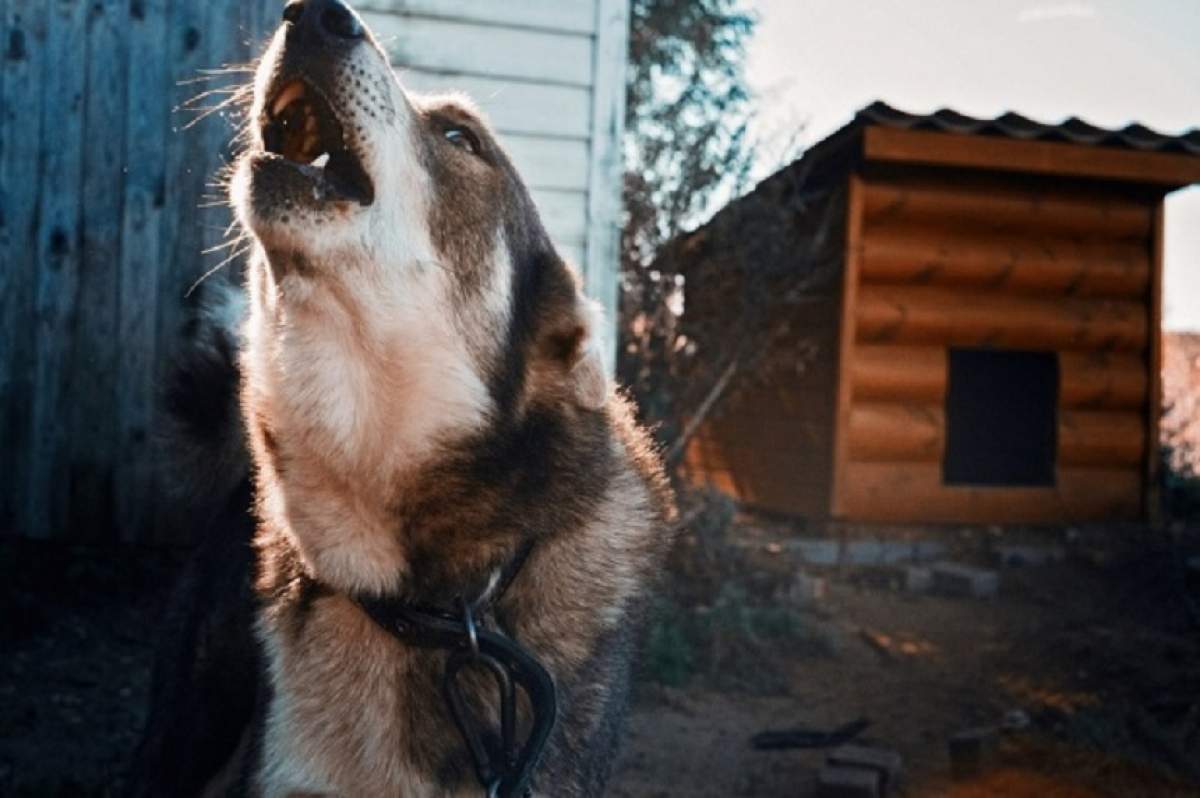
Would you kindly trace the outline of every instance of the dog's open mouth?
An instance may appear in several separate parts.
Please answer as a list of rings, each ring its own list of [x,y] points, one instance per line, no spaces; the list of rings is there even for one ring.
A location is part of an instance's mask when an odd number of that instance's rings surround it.
[[[374,198],[374,186],[359,158],[346,141],[343,127],[322,93],[304,79],[294,79],[285,82],[269,100],[262,121],[262,137],[265,151],[278,156],[295,165],[299,171],[313,180],[323,199],[354,201],[362,205],[370,205]]]

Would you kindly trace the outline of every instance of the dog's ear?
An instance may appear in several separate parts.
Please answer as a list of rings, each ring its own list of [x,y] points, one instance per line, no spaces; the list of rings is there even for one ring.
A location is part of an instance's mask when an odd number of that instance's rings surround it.
[[[611,382],[605,367],[601,331],[603,327],[603,313],[599,304],[576,292],[572,308],[552,329],[546,350],[553,364],[553,369],[569,398],[582,408],[596,410],[605,406],[611,389]]]

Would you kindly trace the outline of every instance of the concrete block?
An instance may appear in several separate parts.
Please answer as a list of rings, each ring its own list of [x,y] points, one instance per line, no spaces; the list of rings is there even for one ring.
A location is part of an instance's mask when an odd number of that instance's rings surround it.
[[[968,566],[956,563],[943,562],[933,566],[933,585],[935,590],[949,595],[979,598],[994,598],[999,592],[999,574],[995,571]]]
[[[1063,561],[1066,557],[1066,551],[1064,547],[1057,545],[1018,544],[1005,543],[996,545],[994,549],[997,558],[1003,567],[1020,567],[1031,566],[1036,567]]]
[[[831,566],[838,565],[840,558],[840,545],[838,541],[834,540],[808,539],[810,540],[796,540],[791,544],[797,552],[803,562],[813,565]]]
[[[871,540],[854,540],[846,543],[842,552],[842,564],[853,566],[871,566],[880,564],[883,560],[884,544],[879,541]]]
[[[997,748],[998,740],[997,730],[993,728],[976,728],[962,731],[952,736],[947,743],[953,776],[958,779],[970,778],[979,774],[985,767]]]
[[[928,562],[946,556],[947,547],[943,542],[931,540],[920,540],[913,543],[913,557],[916,562]]]
[[[848,768],[855,768],[872,771],[878,774],[880,779],[880,793],[885,794],[899,784],[902,770],[902,758],[898,752],[888,749],[856,744],[847,744],[838,747],[828,754],[827,765]]]
[[[816,798],[883,798],[879,774],[873,770],[826,765],[818,772]]]
[[[797,572],[794,577],[788,591],[788,598],[795,607],[808,608],[816,605],[823,601],[827,594],[827,583],[825,578],[811,575],[803,572]]]
[[[905,569],[904,581],[905,588],[908,592],[915,593],[926,593],[931,590],[933,583],[933,574],[930,568],[918,566],[910,566]]]

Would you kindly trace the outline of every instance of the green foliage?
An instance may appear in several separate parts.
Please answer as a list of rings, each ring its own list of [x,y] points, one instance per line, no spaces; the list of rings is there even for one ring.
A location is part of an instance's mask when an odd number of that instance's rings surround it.
[[[1162,451],[1163,497],[1166,510],[1169,516],[1176,519],[1200,519],[1200,476],[1186,466],[1187,458],[1178,455],[1168,446],[1163,446]]]
[[[745,182],[753,158],[747,143],[747,126],[751,116],[751,100],[743,74],[747,41],[754,30],[755,18],[743,8],[742,0],[632,0],[624,149],[626,169],[625,205],[628,216],[623,247],[628,265],[647,263],[659,246],[704,212],[718,190],[735,191]]]
[[[670,687],[683,687],[699,676],[712,687],[761,693],[787,692],[789,680],[786,664],[798,657],[830,654],[830,642],[808,618],[793,608],[775,603],[756,603],[744,588],[733,582],[723,584],[711,607],[688,608],[671,599],[661,600],[656,608],[643,651],[643,671],[645,679]]]
[[[670,441],[677,433],[672,405],[672,359],[677,342],[675,329],[682,306],[682,279],[648,267],[661,246],[687,227],[696,225],[716,205],[742,192],[754,158],[747,134],[753,103],[744,78],[745,48],[755,26],[755,17],[744,8],[744,0],[632,0],[624,142],[625,177],[623,190],[624,216],[621,241],[620,378],[631,388],[645,420],[657,425],[660,439]]]

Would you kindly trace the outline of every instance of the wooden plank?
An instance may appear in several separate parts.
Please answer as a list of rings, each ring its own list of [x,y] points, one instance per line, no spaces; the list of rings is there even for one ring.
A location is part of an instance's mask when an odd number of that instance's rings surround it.
[[[1143,464],[1146,451],[1146,430],[1142,412],[1065,411],[1060,414],[1058,432],[1058,463],[1062,466],[1083,466],[1097,468],[1127,467],[1135,470]]]
[[[585,141],[506,134],[501,137],[501,143],[527,186],[532,189],[552,189],[574,191],[587,191],[590,167],[589,144]]]
[[[941,462],[945,446],[945,422],[944,407],[934,404],[887,402],[856,402],[851,409],[848,434],[849,440],[850,458],[855,461],[885,462],[891,461]]]
[[[546,137],[561,137],[585,140],[590,136],[592,93],[585,87],[500,79],[487,76],[437,73],[414,68],[396,70],[404,87],[420,93],[462,92],[470,97],[481,109],[494,129],[503,135],[514,133]]]
[[[1061,407],[1075,409],[1139,410],[1146,406],[1148,377],[1145,361],[1141,356],[1098,352],[1061,352],[1059,356],[1060,370],[1059,401]]]
[[[948,376],[945,348],[932,346],[874,345],[866,344],[858,346],[852,366],[853,392],[856,401],[912,401],[939,403],[944,401]],[[1060,352],[1059,405],[1065,409],[1137,410],[1145,406],[1147,394],[1147,370],[1144,360],[1139,355],[1125,355],[1095,351],[1091,352]]]
[[[878,225],[895,225],[911,228],[970,229],[1020,235],[1081,235],[1098,238],[1146,240],[1151,234],[1153,208],[1145,202],[1097,190],[1083,194],[1062,189],[1053,191],[1016,185],[1010,180],[1001,182],[961,179],[909,178],[869,181],[865,187],[865,226],[869,230]]]
[[[235,154],[232,144],[236,131],[230,117],[230,113],[212,113],[197,121],[190,129],[181,131],[179,137],[195,158],[191,168],[199,170],[202,189],[198,194],[178,197],[190,224],[198,225],[200,237],[197,252],[178,263],[175,270],[184,280],[177,306],[184,309],[188,302],[187,291],[203,274],[225,262],[230,273],[235,273],[241,263],[236,259],[228,261],[236,250],[228,247],[238,234],[234,230],[232,213],[219,180],[221,172],[231,164]],[[243,36],[233,35],[245,13],[246,0],[208,0],[205,4],[203,69],[221,69],[248,60],[248,49]],[[194,94],[203,86],[232,88],[242,80],[241,74],[204,83],[192,83],[185,86],[188,94]],[[172,346],[178,336],[178,329],[166,331],[172,336],[163,342]],[[176,319],[176,325],[182,323],[182,315]]]
[[[971,234],[960,229],[952,231],[928,226],[890,224],[874,227],[864,236],[862,269],[863,281],[975,287],[1027,294],[1094,297],[1139,298],[1148,290],[1150,266],[1145,242],[1055,237],[1027,233],[1003,234]]]
[[[353,4],[360,12],[369,11],[387,12],[409,16],[424,16],[457,21],[480,22],[506,27],[518,27],[589,35],[595,30],[594,0],[524,0],[520,2],[498,3],[493,0],[359,0]]]
[[[905,462],[940,463],[944,457],[946,432],[943,406],[908,402],[866,402],[853,405],[850,420],[850,456],[854,462]],[[1140,413],[1064,410],[1059,413],[1057,456],[1059,465],[1104,468],[1122,467],[1135,468],[1143,461],[1145,450],[1145,430]]]
[[[155,320],[157,347],[153,363],[157,384],[165,384],[172,366],[170,354],[188,314],[188,291],[199,277],[221,260],[203,251],[217,242],[226,225],[218,209],[200,207],[212,203],[215,191],[211,186],[219,157],[214,150],[225,131],[225,121],[215,115],[196,123],[195,113],[182,110],[183,103],[197,93],[199,70],[219,67],[227,48],[237,40],[230,36],[230,20],[239,17],[227,0],[207,5],[175,1],[170,4],[167,34],[167,91],[170,127],[165,146],[165,205],[161,221],[160,240],[163,260],[157,282],[157,316]],[[151,519],[139,529],[138,535],[152,535],[155,542],[178,543],[174,536],[181,527],[171,515],[172,508],[166,503],[156,502],[147,508]],[[152,467],[143,488],[158,493],[153,478],[157,476],[157,450],[147,445],[144,455]],[[151,429],[158,425],[163,409],[151,395]]]
[[[1148,152],[1047,141],[1024,141],[992,136],[979,136],[877,127],[864,130],[864,157],[869,161],[985,169],[1049,175],[1108,179],[1174,188],[1200,181],[1200,157],[1185,154]]]
[[[33,316],[37,269],[35,226],[40,187],[38,172],[42,133],[44,89],[42,79],[48,5],[40,0],[6,0],[4,14],[6,34],[0,41],[4,65],[0,72],[0,143],[0,264],[0,349],[0,473],[4,474],[0,503],[0,535],[26,534],[26,496],[28,492],[34,361],[34,325]]]
[[[622,142],[625,113],[625,81],[629,28],[629,5],[627,0],[596,0],[596,37],[593,76],[590,142],[591,146],[587,218],[587,238],[585,284],[587,293],[603,305],[609,325],[603,336],[610,371],[615,371],[616,360],[620,250],[621,199],[623,182]]]
[[[269,42],[270,38],[281,23],[281,6],[276,0],[248,0],[244,3],[243,18],[243,29],[247,50],[246,63],[252,63],[259,58]],[[359,3],[352,4],[357,8]]]
[[[80,243],[83,128],[86,59],[78,57],[86,51],[86,17],[89,5],[85,0],[63,0],[51,6],[47,22],[42,82],[42,130],[54,133],[43,138],[38,206],[37,279],[35,302],[35,343],[36,357],[32,395],[30,477],[26,500],[26,533],[33,537],[49,537],[65,533],[69,478],[69,445],[64,418],[69,416],[70,393],[67,381],[71,339],[69,334],[78,305],[81,263]]]
[[[1043,350],[1094,350],[1140,352],[1147,343],[1147,311],[1142,302],[1092,299],[1039,299],[926,287],[864,285],[859,292],[856,316],[857,335],[863,342],[1028,348]]]
[[[1138,469],[1059,468],[1054,487],[980,487],[943,485],[940,463],[853,463],[848,466],[844,500],[839,517],[847,520],[895,523],[1053,523],[1130,520],[1140,517],[1142,474]]]
[[[395,65],[456,74],[477,75],[556,84],[590,87],[592,78],[593,43],[591,37],[414,17],[405,17],[375,12],[363,12],[363,17]]]
[[[845,263],[843,274],[839,341],[838,376],[836,395],[830,497],[830,514],[840,518],[847,510],[850,414],[854,398],[852,365],[856,356],[857,319],[858,315],[859,272],[862,252],[861,241],[864,218],[865,187],[860,177],[852,174],[849,179],[846,216]]]
[[[115,521],[113,510],[113,464],[118,452],[115,432],[117,363],[121,344],[118,335],[118,300],[125,150],[128,3],[123,0],[93,0],[87,19],[86,84],[84,99],[84,126],[87,142],[83,148],[81,296],[87,298],[79,307],[71,334],[69,441],[70,448],[69,523],[74,539],[97,539],[113,537]]]
[[[1146,413],[1146,432],[1148,443],[1143,470],[1147,487],[1143,511],[1146,518],[1156,526],[1162,523],[1163,508],[1161,497],[1161,421],[1163,409],[1162,372],[1163,350],[1162,327],[1165,200],[1160,200],[1155,209],[1154,232],[1151,242],[1151,268],[1152,272],[1147,333],[1150,343],[1148,353],[1148,370],[1149,380]]]
[[[573,244],[585,241],[587,236],[587,195],[581,192],[539,189],[530,192],[548,232],[555,241],[567,244]]]
[[[947,381],[947,357],[945,348],[926,346],[873,345],[864,344],[857,347],[852,361],[848,366],[851,372],[852,390],[855,401],[883,400],[888,401],[923,401],[927,403],[941,403],[945,400]]]
[[[169,244],[163,241],[166,194],[166,158],[170,119],[170,91],[169,62],[173,52],[164,44],[180,34],[177,28],[169,40],[168,0],[144,0],[131,9],[127,25],[128,49],[124,199],[119,288],[120,310],[118,325],[122,353],[118,363],[116,431],[118,450],[115,466],[115,503],[120,534],[127,540],[144,539],[149,534],[154,512],[154,462],[151,456],[150,436],[153,422],[158,346],[157,314],[160,278],[172,269]]]

